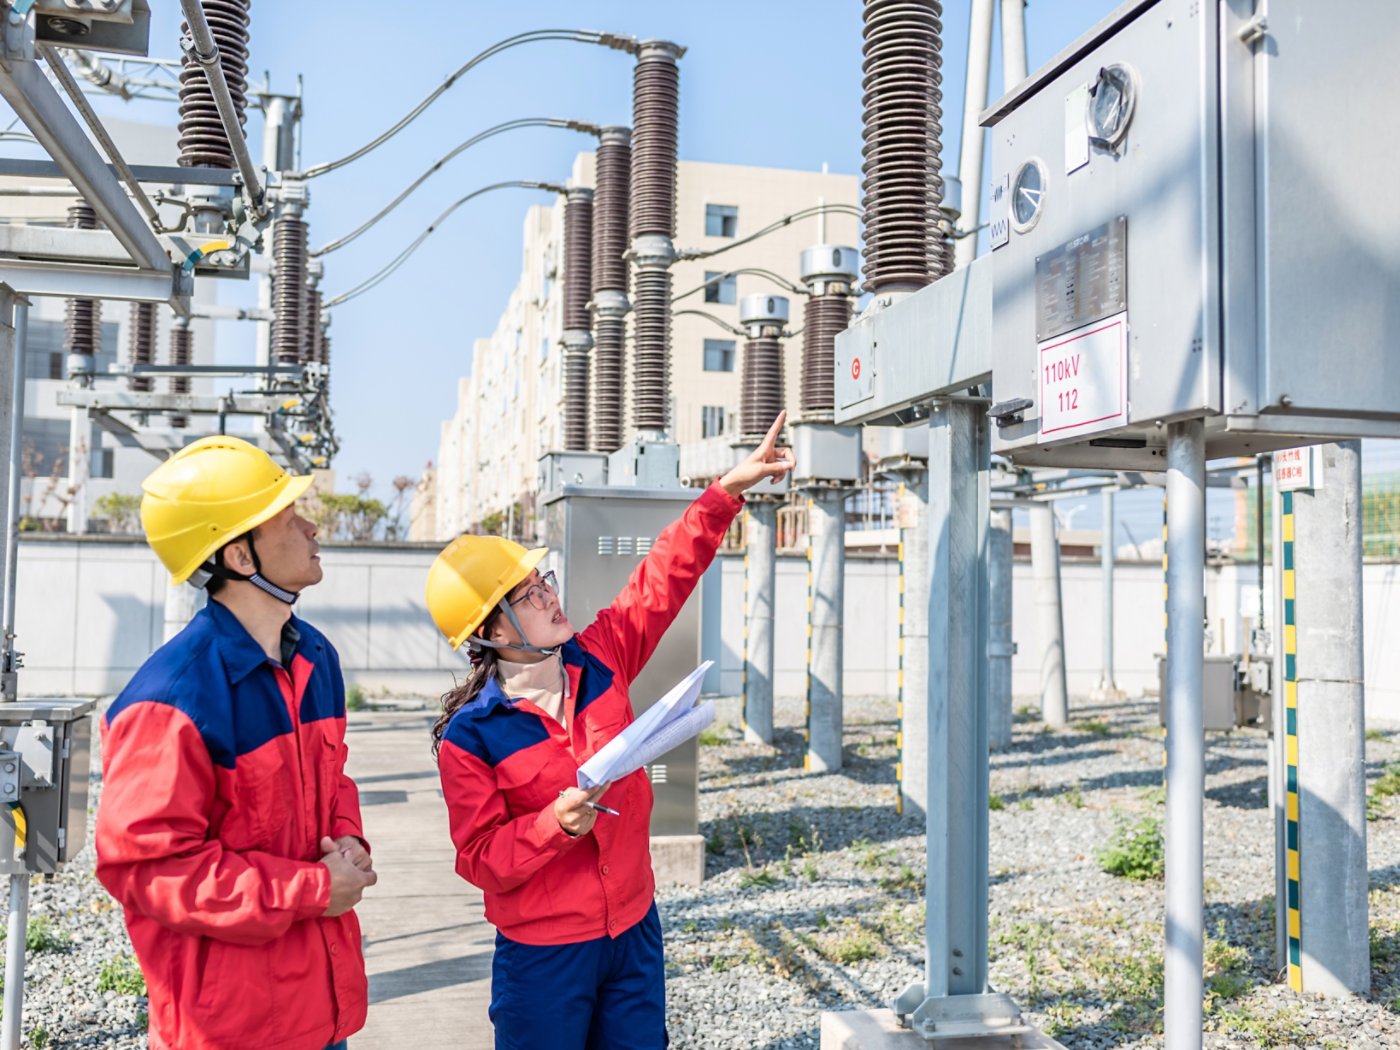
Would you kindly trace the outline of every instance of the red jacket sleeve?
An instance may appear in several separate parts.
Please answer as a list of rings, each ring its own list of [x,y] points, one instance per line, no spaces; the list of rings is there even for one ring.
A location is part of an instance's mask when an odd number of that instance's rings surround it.
[[[123,711],[115,724],[103,728],[104,788],[96,823],[97,877],[117,901],[169,928],[245,945],[261,945],[283,935],[294,922],[322,915],[330,901],[330,876],[325,866],[254,851],[228,852],[217,839],[210,838],[208,814],[215,796],[215,774],[212,760],[195,724],[182,712],[169,704],[139,703]]]
[[[460,876],[486,892],[505,893],[521,885],[543,866],[581,840],[566,833],[558,823],[552,804],[541,811],[510,819],[492,769],[474,754],[445,740],[439,751],[440,778],[450,818],[450,832],[456,852],[455,868]]]
[[[671,625],[714,558],[717,549],[743,504],[715,484],[706,489],[685,511],[679,519],[661,532],[647,557],[638,565],[625,588],[579,637],[584,648],[606,653],[606,662],[629,685],[648,662],[666,629]]]
[[[345,773],[348,757],[348,746],[342,741],[339,751],[339,766],[337,791],[333,804],[331,824],[331,838],[336,839],[346,835],[355,836],[368,852],[370,848],[364,834],[357,784]]]

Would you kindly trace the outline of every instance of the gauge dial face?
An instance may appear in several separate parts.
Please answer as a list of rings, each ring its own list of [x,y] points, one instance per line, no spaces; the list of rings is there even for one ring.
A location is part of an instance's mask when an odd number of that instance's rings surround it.
[[[1048,182],[1046,169],[1040,159],[1031,159],[1022,164],[1018,170],[1012,184],[1011,217],[1013,227],[1020,233],[1025,233],[1035,225],[1041,213]]]
[[[1091,139],[1095,144],[1107,148],[1115,147],[1124,137],[1134,114],[1137,90],[1136,73],[1129,66],[1115,63],[1102,68],[1090,92],[1088,119]]]

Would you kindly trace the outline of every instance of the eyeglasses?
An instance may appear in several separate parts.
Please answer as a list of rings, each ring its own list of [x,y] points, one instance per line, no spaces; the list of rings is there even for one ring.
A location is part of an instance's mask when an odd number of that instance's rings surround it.
[[[552,570],[541,575],[539,581],[530,587],[521,597],[511,600],[509,604],[516,605],[523,601],[529,601],[530,605],[537,610],[544,611],[548,608],[550,596],[557,595],[557,580],[556,573]]]

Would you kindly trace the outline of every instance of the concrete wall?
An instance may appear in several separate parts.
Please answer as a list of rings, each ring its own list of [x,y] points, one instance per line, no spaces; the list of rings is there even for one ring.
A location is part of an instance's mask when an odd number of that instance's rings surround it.
[[[167,576],[142,542],[117,538],[26,537],[20,545],[17,644],[25,655],[20,687],[26,695],[109,694],[118,691],[161,640]],[[323,629],[340,651],[347,680],[371,692],[436,696],[468,665],[440,639],[423,606],[422,586],[437,545],[327,547],[323,552],[327,580],[306,593],[298,612]],[[897,563],[891,558],[851,556],[847,562],[845,656],[847,692],[892,695],[897,685]],[[1118,684],[1133,692],[1157,686],[1156,654],[1161,651],[1163,624],[1161,569],[1156,564],[1127,564],[1116,569],[1115,659]],[[1365,565],[1365,639],[1368,718],[1400,721],[1400,648],[1388,643],[1400,632],[1400,564]],[[703,649],[718,665],[706,682],[707,690],[732,695],[740,691],[743,632],[742,556],[721,554],[704,583]],[[1084,694],[1097,682],[1101,650],[1099,569],[1096,561],[1063,564],[1066,659],[1071,694]],[[777,563],[775,692],[781,696],[801,696],[805,679],[806,563],[802,555],[783,555]],[[1214,652],[1238,652],[1257,613],[1258,591],[1253,566],[1214,567],[1207,572],[1207,614]],[[1015,563],[1013,688],[1018,697],[1033,697],[1039,684],[1029,562]]]

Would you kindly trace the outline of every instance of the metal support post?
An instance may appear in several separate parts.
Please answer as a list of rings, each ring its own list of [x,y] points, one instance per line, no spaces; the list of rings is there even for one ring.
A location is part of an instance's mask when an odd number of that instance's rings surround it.
[[[20,1050],[25,985],[24,981],[30,877],[26,872],[9,876],[9,910],[7,930],[3,1016],[0,1020],[0,1050]]]
[[[1202,1043],[1203,999],[1203,854],[1204,758],[1203,699],[1204,629],[1205,475],[1204,422],[1195,420],[1169,424],[1167,485],[1168,521],[1166,719],[1168,732],[1166,801],[1165,1050],[1200,1050]]]
[[[979,226],[985,133],[980,124],[980,113],[986,105],[990,75],[991,47],[995,9],[993,0],[972,0],[959,166],[958,174],[963,196],[959,227],[965,231],[976,231]],[[955,247],[955,267],[960,268],[972,262],[977,254],[977,234],[973,232],[957,241]]]
[[[71,413],[68,453],[68,488],[69,500],[66,512],[68,533],[75,535],[86,533],[88,529],[89,514],[88,486],[91,470],[93,428],[89,410],[82,406],[74,406]]]
[[[1102,650],[1101,672],[1099,682],[1091,694],[1094,699],[1116,701],[1123,700],[1126,694],[1116,684],[1114,666],[1114,647],[1115,491],[1110,488],[1102,492],[1102,512],[1103,520],[1101,544]]]
[[[900,590],[899,691],[900,758],[897,774],[900,787],[898,801],[900,811],[923,812],[927,799],[928,741],[929,552],[928,543],[929,480],[927,471],[921,467],[904,471],[897,513],[900,530]]]
[[[15,340],[12,354],[0,347],[0,389],[3,389],[3,379],[6,362],[13,362],[12,381],[0,415],[0,440],[8,444],[0,446],[0,462],[8,465],[3,574],[3,605],[0,609],[0,703],[17,700],[17,672],[21,658],[15,649],[15,619],[17,580],[17,566],[22,470],[21,466],[27,343],[28,305],[20,301],[13,307]],[[9,313],[8,305],[0,305],[0,318]],[[0,296],[10,297],[9,290],[0,285]]]
[[[928,525],[930,576],[928,621],[943,628],[929,633],[925,979],[903,991],[892,1010],[924,1039],[1031,1033],[1011,998],[988,990],[987,943],[988,903],[988,828],[987,619],[989,588],[986,548],[989,513],[990,441],[985,403],[957,400],[935,406],[930,418]]]
[[[1064,640],[1059,548],[1053,507],[1050,503],[1040,502],[1029,506],[1032,564],[1040,653],[1040,699],[1042,719],[1051,726],[1064,726],[1068,723],[1069,711],[1064,650]]]
[[[1289,785],[1296,785],[1296,797],[1289,800],[1291,814],[1296,814],[1289,856],[1290,981],[1299,992],[1336,996],[1368,993],[1371,987],[1368,942],[1368,894],[1363,651],[1361,453],[1358,440],[1319,446],[1313,450],[1316,489],[1282,493],[1285,545],[1292,539],[1292,560],[1284,558],[1285,670],[1286,710],[1294,734],[1285,737]],[[1293,653],[1288,651],[1288,635],[1297,637]]]
[[[809,622],[807,684],[807,748],[803,768],[820,772],[836,770],[842,767],[843,697],[843,623],[845,551],[845,501],[847,493],[844,489],[821,488],[809,490],[808,604]]]
[[[991,511],[988,538],[989,612],[989,642],[988,649],[989,671],[988,705],[989,715],[989,746],[996,751],[1011,745],[1013,716],[1012,658],[1016,650],[1012,630],[1013,608],[1013,556],[1012,515],[1010,510]]]
[[[747,531],[744,563],[745,581],[745,615],[743,701],[743,734],[749,741],[769,745],[773,743],[774,603],[776,587],[776,527],[778,504],[770,500],[750,497],[747,504]]]
[[[1001,0],[1003,69],[1003,91],[1009,92],[1026,78],[1028,69],[1025,14],[1026,0]]]

